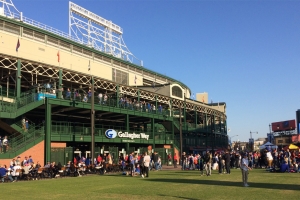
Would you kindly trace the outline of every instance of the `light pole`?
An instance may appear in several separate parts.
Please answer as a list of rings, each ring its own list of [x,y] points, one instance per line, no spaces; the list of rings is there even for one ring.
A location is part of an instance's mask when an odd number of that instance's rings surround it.
[[[94,100],[94,79],[92,75],[91,78],[91,113],[90,111],[91,115],[91,155],[92,163],[94,162],[95,154],[94,156],[95,150],[95,136],[94,132],[95,124],[95,117]]]
[[[239,135],[235,135],[233,136],[227,136],[229,137],[229,141],[228,142],[230,146],[230,150],[231,148],[232,143],[231,138],[238,136]]]
[[[180,128],[179,126],[180,131],[179,129],[180,133],[180,163],[183,163],[182,157],[183,151],[183,145],[182,130],[182,121],[181,117],[182,113],[181,108],[181,104],[179,104],[179,121],[180,119],[179,124]],[[183,169],[183,166],[182,167]]]
[[[240,135],[235,135],[233,136],[229,136],[229,140],[231,144],[231,138],[238,136]]]
[[[250,130],[250,137],[249,141],[250,151],[253,151],[254,139],[252,137],[252,133],[254,133],[258,134],[257,130],[256,132],[251,132]]]

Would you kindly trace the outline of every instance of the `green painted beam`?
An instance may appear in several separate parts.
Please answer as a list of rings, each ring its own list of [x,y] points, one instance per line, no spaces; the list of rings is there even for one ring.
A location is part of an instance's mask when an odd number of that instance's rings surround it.
[[[45,163],[51,160],[51,105],[49,101],[49,98],[46,98],[45,115],[45,151],[44,149],[45,157]]]

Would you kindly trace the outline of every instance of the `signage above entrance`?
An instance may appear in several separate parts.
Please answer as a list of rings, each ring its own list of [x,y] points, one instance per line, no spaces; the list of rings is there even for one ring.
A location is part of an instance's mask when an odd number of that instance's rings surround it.
[[[117,134],[115,130],[111,129],[109,129],[105,131],[105,136],[109,139],[111,139],[116,138]]]
[[[105,135],[108,139],[112,139],[117,137],[117,136],[121,138],[128,138],[132,140],[135,139],[144,139],[148,140],[149,139],[149,135],[148,135],[144,133],[140,133],[136,134],[137,133],[119,132],[117,133],[116,131],[112,129],[109,129],[105,131]]]
[[[144,133],[136,134],[137,133],[132,133],[132,134],[127,132],[121,133],[123,132],[118,132],[118,137],[123,138],[129,138],[133,140],[133,139],[137,138],[144,139],[148,140],[149,139],[149,135],[148,135]]]

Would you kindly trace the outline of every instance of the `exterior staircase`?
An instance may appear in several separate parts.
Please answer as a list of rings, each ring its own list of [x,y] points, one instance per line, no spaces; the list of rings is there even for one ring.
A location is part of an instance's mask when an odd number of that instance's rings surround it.
[[[25,94],[19,99],[14,98],[13,100],[9,102],[5,101],[0,101],[0,118],[9,118],[14,119],[24,114],[29,111],[42,105],[44,102],[43,100],[37,101],[36,98],[36,94],[34,93],[30,93],[32,94]]]
[[[0,159],[6,159],[13,158],[30,148],[44,140],[45,131],[44,130],[44,125],[43,123],[36,126],[33,127],[35,128],[29,129],[27,133],[21,134],[15,134],[11,135],[8,139],[9,143],[9,147],[6,153],[0,154]]]

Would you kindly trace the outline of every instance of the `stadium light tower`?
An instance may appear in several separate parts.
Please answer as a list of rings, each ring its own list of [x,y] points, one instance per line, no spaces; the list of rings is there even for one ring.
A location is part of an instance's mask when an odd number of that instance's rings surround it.
[[[109,20],[107,20],[80,6],[70,1],[69,4],[69,37],[74,37],[83,43],[90,47],[112,55],[118,58],[128,61],[132,63],[136,60],[138,60],[129,50],[124,42],[122,37],[123,29],[119,26],[113,23]],[[142,61],[140,61],[139,65],[142,65]]]
[[[22,22],[22,13],[21,11],[20,13],[14,5],[12,1],[13,0],[0,0],[0,15],[16,19],[20,19]]]

